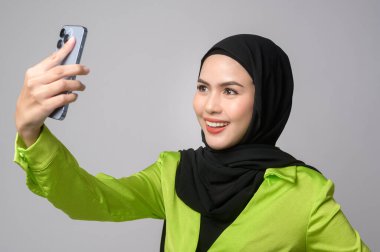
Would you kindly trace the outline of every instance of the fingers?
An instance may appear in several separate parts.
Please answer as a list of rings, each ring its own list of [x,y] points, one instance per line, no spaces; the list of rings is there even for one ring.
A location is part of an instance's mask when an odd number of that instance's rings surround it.
[[[85,66],[77,64],[73,65],[59,65],[54,67],[49,70],[44,74],[36,76],[32,79],[30,80],[31,84],[35,83],[42,84],[48,84],[56,81],[60,79],[78,75],[86,75],[89,73],[89,69]]]
[[[60,94],[66,91],[84,91],[85,89],[86,88],[84,84],[77,80],[70,80],[62,79],[45,86],[44,85],[44,89],[45,89],[41,95],[42,97],[40,98],[49,98]]]
[[[73,102],[77,100],[78,95],[74,93],[69,93],[65,94],[61,94],[53,97],[47,100],[46,101],[46,107],[54,109],[65,105]]]
[[[74,47],[75,43],[75,39],[76,38],[72,37],[63,45],[63,47],[55,52],[38,64],[37,63],[36,67],[40,68],[44,71],[45,71],[51,68],[60,64],[71,51]]]
[[[39,129],[47,117],[53,110],[57,108],[73,102],[77,99],[78,95],[74,93],[65,93],[65,91],[82,91],[86,88],[80,81],[67,79],[67,77],[79,75],[85,75],[89,73],[89,69],[82,65],[77,64],[67,65],[61,65],[61,63],[73,49],[75,44],[75,39],[72,38],[59,50],[36,65],[26,70],[24,84],[17,102],[16,111],[16,125],[18,129],[35,128]]]

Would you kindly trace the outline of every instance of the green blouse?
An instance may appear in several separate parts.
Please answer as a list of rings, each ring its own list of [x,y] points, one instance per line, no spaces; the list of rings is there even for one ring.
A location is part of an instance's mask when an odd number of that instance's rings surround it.
[[[192,252],[196,249],[200,225],[200,214],[190,208],[176,195],[174,183],[176,171],[180,158],[180,152],[162,152],[157,161],[145,169],[128,177],[116,178],[102,173],[93,176],[80,167],[76,160],[60,141],[44,126],[40,136],[34,144],[26,149],[20,137],[16,136],[14,161],[26,171],[27,185],[32,192],[46,198],[56,207],[62,210],[72,219],[120,222],[143,218],[166,219],[166,230],[165,251],[182,252]],[[263,183],[242,212],[232,224],[224,230],[208,251],[230,251],[369,251],[359,234],[350,224],[333,198],[334,184],[318,172],[302,166],[290,166],[281,169],[268,168],[265,173]]]

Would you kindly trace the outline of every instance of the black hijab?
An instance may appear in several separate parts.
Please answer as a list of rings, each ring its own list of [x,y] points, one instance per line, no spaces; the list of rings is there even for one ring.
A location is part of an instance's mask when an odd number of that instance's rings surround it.
[[[293,80],[291,68],[288,57],[281,48],[268,39],[255,35],[241,34],[226,38],[214,45],[201,60],[201,67],[206,58],[213,54],[221,54],[231,57],[241,64],[250,75],[255,86],[254,111],[248,130],[240,143],[230,148],[222,150],[215,150],[209,147],[202,130],[202,139],[205,146],[197,149],[182,150],[180,162],[177,170],[175,184],[176,193],[182,201],[194,210],[201,214],[200,232],[197,251],[207,251],[219,236],[238,216],[256,192],[263,181],[264,172],[268,168],[279,168],[294,165],[307,165],[275,146],[276,142],[284,128],[291,110],[293,87]]]

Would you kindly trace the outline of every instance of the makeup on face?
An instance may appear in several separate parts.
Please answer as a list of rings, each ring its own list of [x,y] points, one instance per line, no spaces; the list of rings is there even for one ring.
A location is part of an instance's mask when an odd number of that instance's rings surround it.
[[[206,128],[209,133],[213,134],[217,134],[223,131],[229,124],[229,122],[210,118],[204,118],[206,124]]]
[[[197,91],[194,97],[193,104],[194,109],[201,127],[204,133],[208,145],[215,149],[222,149],[230,147],[238,143],[242,138],[247,130],[253,113],[254,87],[251,78],[244,68],[235,60],[225,55],[211,55],[205,61],[202,67],[197,86]]]

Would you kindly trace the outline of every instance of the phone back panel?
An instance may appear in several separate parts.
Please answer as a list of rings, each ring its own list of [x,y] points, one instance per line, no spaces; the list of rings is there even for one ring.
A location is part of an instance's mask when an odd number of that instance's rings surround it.
[[[57,50],[59,50],[68,39],[75,36],[75,45],[73,49],[66,58],[62,61],[61,65],[78,64],[79,65],[87,34],[87,28],[82,26],[74,25],[66,25],[61,28],[60,37],[57,44]],[[63,120],[67,114],[68,106],[69,105],[65,105],[54,110],[49,116],[50,117],[57,120]],[[72,76],[67,78],[74,80],[77,76]]]
[[[63,60],[61,64],[63,65],[74,64],[79,64],[80,62],[81,57],[86,37],[87,33],[87,29],[83,26],[65,25],[63,28],[69,36],[69,38],[74,37],[76,41],[75,46],[68,56]]]

